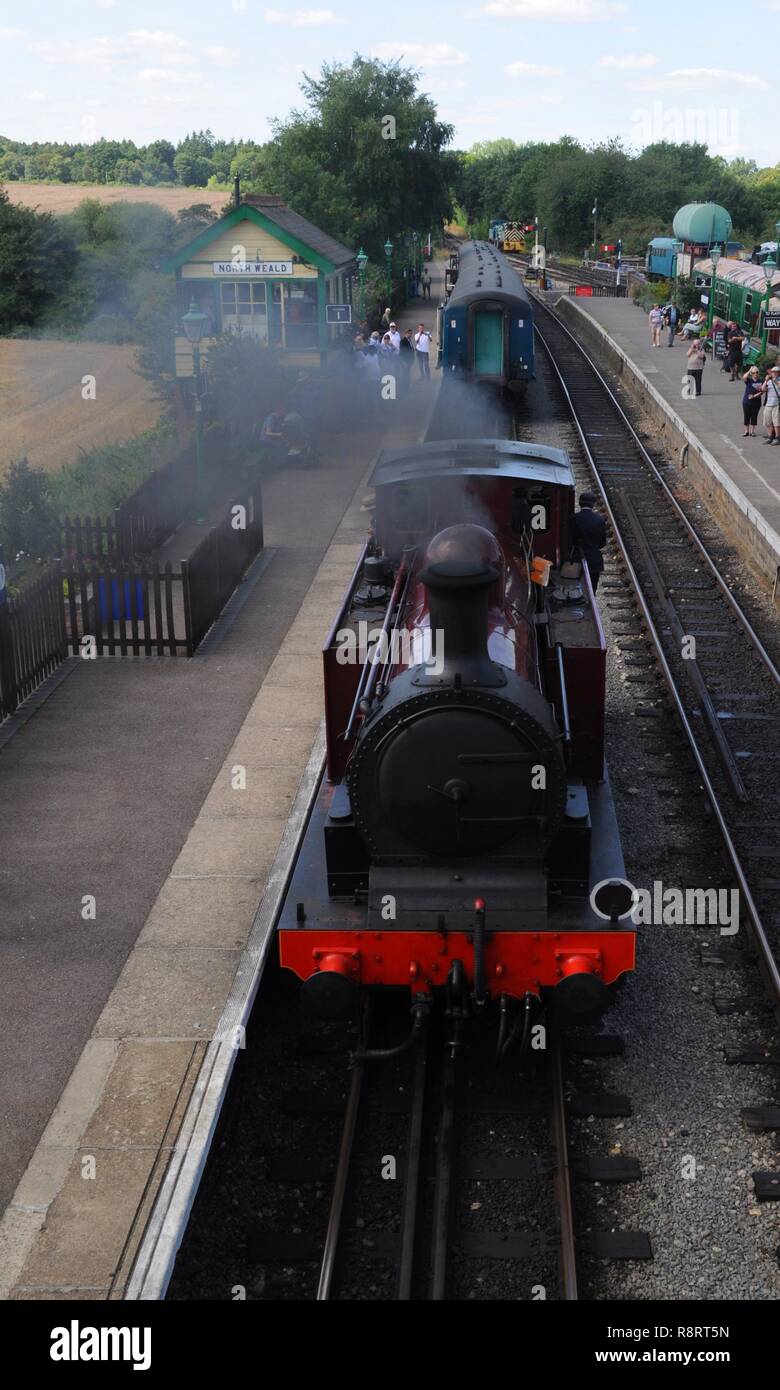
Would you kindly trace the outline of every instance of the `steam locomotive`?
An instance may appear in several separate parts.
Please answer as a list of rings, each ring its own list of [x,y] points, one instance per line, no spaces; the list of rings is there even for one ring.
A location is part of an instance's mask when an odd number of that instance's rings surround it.
[[[279,931],[280,963],[301,978],[304,999],[317,1017],[335,1018],[352,1009],[362,990],[400,988],[427,1005],[441,997],[465,1009],[511,1000],[551,1002],[566,1018],[589,1019],[606,1007],[612,985],[634,966],[635,940],[612,801],[604,770],[605,640],[586,567],[568,564],[575,480],[565,451],[510,441],[479,439],[429,443],[381,452],[374,472],[375,522],[323,652],[328,769]]]

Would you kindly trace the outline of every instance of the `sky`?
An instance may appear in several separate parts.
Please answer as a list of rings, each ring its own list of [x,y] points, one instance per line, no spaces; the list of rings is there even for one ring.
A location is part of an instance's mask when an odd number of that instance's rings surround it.
[[[270,136],[269,120],[303,104],[299,89],[302,72],[316,73],[323,62],[349,61],[354,53],[401,59],[420,70],[420,86],[436,100],[441,118],[455,125],[455,149],[507,135],[519,143],[571,135],[586,144],[618,136],[633,150],[660,139],[704,141],[717,155],[752,158],[761,166],[778,164],[780,0],[744,0],[737,9],[721,0],[686,6],[670,0],[458,0],[448,5],[405,0],[331,0],[332,7],[295,7],[273,0],[158,0],[151,4],[122,0],[39,0],[34,9],[0,0],[0,134],[19,140],[80,142],[127,137],[142,145],[156,138],[180,139],[192,129],[211,128],[218,137],[263,141]]]

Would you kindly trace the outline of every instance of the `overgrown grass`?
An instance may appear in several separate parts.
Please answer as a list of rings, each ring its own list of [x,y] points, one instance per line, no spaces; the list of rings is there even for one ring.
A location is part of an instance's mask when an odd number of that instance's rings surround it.
[[[172,422],[162,420],[158,425],[125,441],[81,451],[77,459],[64,465],[58,472],[50,475],[50,502],[56,515],[104,515],[122,503],[149,475],[162,466],[175,454],[180,446]]]

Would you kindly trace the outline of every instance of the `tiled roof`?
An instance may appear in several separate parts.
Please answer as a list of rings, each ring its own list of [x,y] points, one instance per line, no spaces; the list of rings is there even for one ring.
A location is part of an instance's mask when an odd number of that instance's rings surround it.
[[[242,198],[242,203],[256,208],[271,220],[330,261],[335,266],[343,266],[354,259],[355,253],[286,205],[278,195],[249,195]]]

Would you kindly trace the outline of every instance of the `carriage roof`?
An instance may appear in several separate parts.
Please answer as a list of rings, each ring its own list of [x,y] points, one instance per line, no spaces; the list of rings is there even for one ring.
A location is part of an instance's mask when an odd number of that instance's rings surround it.
[[[557,486],[574,487],[574,475],[566,451],[552,447],[520,442],[489,439],[440,441],[384,450],[380,453],[371,480],[376,487],[399,482],[414,482],[422,479],[446,476],[500,476],[533,483],[547,482]]]
[[[485,242],[466,242],[460,251],[458,262],[458,278],[447,302],[448,306],[453,306],[461,302],[483,299],[504,302],[521,301],[530,315],[531,302],[523,280],[506,258],[490,244]]]

